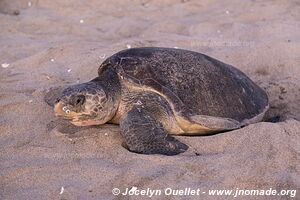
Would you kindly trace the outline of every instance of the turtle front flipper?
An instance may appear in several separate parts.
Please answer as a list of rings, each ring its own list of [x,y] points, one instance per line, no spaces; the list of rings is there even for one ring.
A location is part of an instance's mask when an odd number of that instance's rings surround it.
[[[128,150],[133,152],[145,154],[152,154],[175,155],[184,152],[188,149],[188,146],[182,143],[169,135],[160,122],[157,121],[154,117],[150,116],[145,108],[141,106],[134,106],[123,118],[120,123],[121,133],[124,139],[124,145]]]

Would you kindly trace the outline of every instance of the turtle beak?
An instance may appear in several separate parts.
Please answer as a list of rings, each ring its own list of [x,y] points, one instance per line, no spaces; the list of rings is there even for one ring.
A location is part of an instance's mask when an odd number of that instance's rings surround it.
[[[67,110],[64,110],[65,104],[63,102],[59,101],[59,102],[55,104],[54,108],[55,116],[64,118],[65,119],[72,119],[73,117],[71,116],[71,112]],[[67,113],[68,112],[70,113]]]
[[[60,117],[67,120],[73,120],[78,118],[78,114],[74,112],[69,110],[65,104],[64,102],[60,101],[59,102],[55,104],[54,108],[55,116]]]
[[[66,104],[62,101],[60,101],[56,103],[54,107],[55,116],[62,118],[66,120],[68,120],[73,124],[77,126],[83,126],[98,125],[103,124],[103,123],[93,119],[91,120],[87,119],[83,120],[84,119],[79,119],[80,115],[81,114],[78,114],[69,110],[68,111]]]

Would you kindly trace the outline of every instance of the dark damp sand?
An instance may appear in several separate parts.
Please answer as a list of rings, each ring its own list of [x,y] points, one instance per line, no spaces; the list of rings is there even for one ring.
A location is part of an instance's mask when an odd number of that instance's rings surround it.
[[[164,189],[168,187],[179,189],[189,188],[204,191],[211,189],[300,189],[300,183],[300,53],[300,7],[298,1],[248,1],[242,5],[237,1],[158,1],[79,1],[37,0],[33,1],[13,0],[1,0],[0,5],[0,63],[0,116],[0,199],[115,199],[110,190],[118,186],[123,193],[126,188],[136,187],[140,189]],[[146,46],[159,46],[184,48],[201,52],[231,64],[242,70],[269,93],[271,105],[268,117],[282,121],[278,123],[262,122],[234,131],[206,137],[177,137],[191,147],[186,153],[171,157],[156,155],[147,156],[131,153],[121,147],[121,139],[118,126],[110,125],[99,127],[78,128],[55,118],[52,109],[43,102],[45,91],[51,87],[86,81],[95,77],[99,64],[110,55],[129,46],[133,47]],[[252,196],[238,199],[287,199],[286,196],[268,196],[259,198]],[[190,196],[186,199],[202,198],[207,199],[217,199],[201,193],[201,197]],[[170,196],[156,196],[155,199],[170,199]],[[222,196],[218,199],[231,199],[231,197]],[[141,199],[141,196],[134,196],[130,199]],[[300,198],[298,194],[294,199]]]

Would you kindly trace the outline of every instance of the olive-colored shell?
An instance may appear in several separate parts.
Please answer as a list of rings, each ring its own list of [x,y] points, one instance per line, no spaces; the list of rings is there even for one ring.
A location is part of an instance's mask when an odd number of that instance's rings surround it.
[[[268,98],[266,93],[243,73],[232,66],[200,53],[179,49],[147,47],[145,48],[136,48],[124,50],[117,53],[105,60],[98,70],[100,76],[107,68],[113,68],[117,73],[119,78],[135,84],[139,87],[147,87],[153,89],[163,96],[167,98],[177,114],[187,117],[201,115],[217,117],[233,119],[239,122],[249,119],[251,119],[265,111],[268,106]]]

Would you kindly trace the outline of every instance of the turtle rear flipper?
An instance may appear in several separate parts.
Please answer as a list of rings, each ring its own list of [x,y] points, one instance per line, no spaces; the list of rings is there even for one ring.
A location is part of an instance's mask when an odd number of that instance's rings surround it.
[[[124,146],[130,151],[138,153],[147,154],[154,154],[175,155],[184,152],[188,149],[188,146],[175,139],[174,137],[170,136],[160,123],[156,121],[153,117],[149,116],[143,107],[139,106],[134,106],[126,115],[120,122],[121,132],[124,139]]]
[[[241,127],[241,123],[233,119],[227,118],[216,117],[203,115],[197,115],[190,117],[192,121],[206,127],[212,131],[224,131],[237,129]]]
[[[259,114],[249,119],[245,119],[240,122],[236,120],[228,118],[224,118],[211,116],[203,115],[195,115],[190,117],[190,120],[194,122],[207,128],[208,128],[209,132],[216,132],[232,130],[237,129],[249,124],[256,123],[262,120],[266,112],[269,108],[268,104],[265,109]]]

